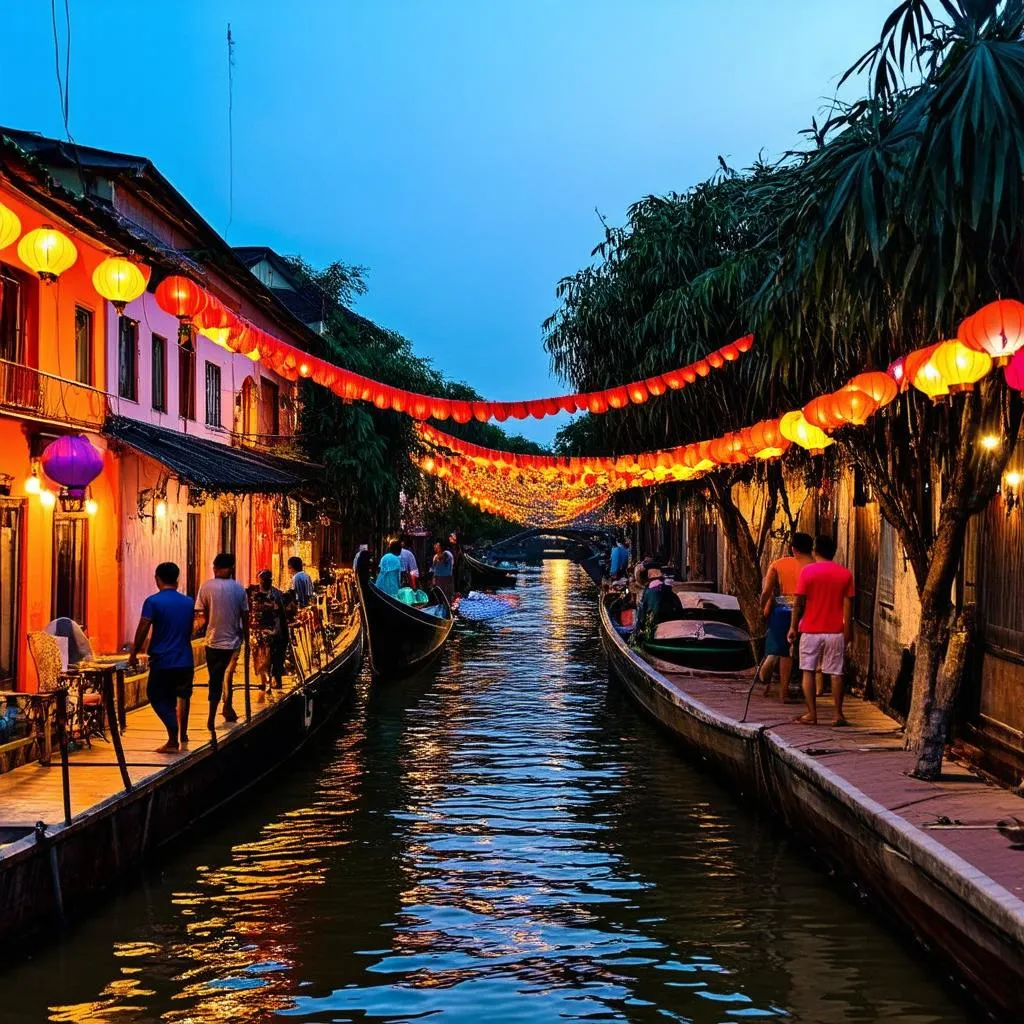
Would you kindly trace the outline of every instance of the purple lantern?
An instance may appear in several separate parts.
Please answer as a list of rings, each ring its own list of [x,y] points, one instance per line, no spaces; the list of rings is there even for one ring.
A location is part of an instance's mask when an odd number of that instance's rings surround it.
[[[1012,357],[1004,369],[1005,380],[1009,387],[1013,388],[1019,391],[1024,391],[1024,350],[1019,350]]]
[[[84,506],[86,491],[90,483],[103,471],[103,454],[83,435],[68,435],[60,438],[49,444],[43,452],[40,460],[44,473],[53,481],[61,486],[60,499],[62,509],[66,511],[81,511]]]

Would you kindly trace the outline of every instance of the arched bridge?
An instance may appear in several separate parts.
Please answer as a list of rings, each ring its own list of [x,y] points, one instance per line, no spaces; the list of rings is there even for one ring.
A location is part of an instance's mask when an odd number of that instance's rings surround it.
[[[601,580],[601,563],[607,558],[615,541],[616,531],[609,527],[583,526],[578,527],[567,526],[528,529],[490,546],[483,554],[488,561],[495,562],[500,560],[519,561],[538,561],[550,559],[567,559],[580,564],[597,583]]]

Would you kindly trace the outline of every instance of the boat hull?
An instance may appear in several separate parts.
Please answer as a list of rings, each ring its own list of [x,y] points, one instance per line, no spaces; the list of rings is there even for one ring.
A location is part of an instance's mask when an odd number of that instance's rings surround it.
[[[464,562],[469,571],[471,588],[476,589],[515,587],[517,582],[517,572],[498,568],[490,565],[468,554],[463,553]]]
[[[446,612],[446,617],[440,617],[416,609],[386,595],[371,582],[365,586],[359,585],[360,604],[364,618],[371,664],[375,676],[382,678],[400,678],[411,674],[424,667],[439,654],[450,634],[454,621],[449,602],[442,591],[435,587],[432,592],[435,602],[442,605]]]

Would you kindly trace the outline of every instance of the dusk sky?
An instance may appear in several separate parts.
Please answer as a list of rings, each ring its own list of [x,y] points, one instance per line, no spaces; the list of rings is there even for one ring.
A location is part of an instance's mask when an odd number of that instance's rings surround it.
[[[894,0],[824,3],[819,0],[737,0],[658,2],[442,0],[242,0],[164,0],[128,5],[107,0],[71,0],[70,128],[78,143],[146,155],[232,244],[267,244],[320,265],[336,258],[368,267],[371,292],[357,304],[361,313],[404,334],[442,370],[497,400],[537,397],[566,390],[549,376],[540,324],[554,310],[557,279],[585,264],[601,230],[597,212],[620,224],[629,204],[647,194],[685,189],[715,171],[718,153],[740,168],[762,151],[774,157],[790,146],[832,93],[840,72],[874,40]],[[62,136],[49,6],[22,2],[5,9],[6,52],[0,62],[0,123]],[[234,203],[229,230],[226,26],[230,20],[236,43],[234,103]],[[525,423],[529,436],[550,440],[558,421]]]

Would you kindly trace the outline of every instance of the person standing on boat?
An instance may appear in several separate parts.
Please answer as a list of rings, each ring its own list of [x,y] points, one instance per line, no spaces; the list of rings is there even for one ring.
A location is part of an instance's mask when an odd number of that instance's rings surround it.
[[[150,635],[147,698],[167,731],[168,740],[156,753],[175,753],[188,739],[188,715],[194,675],[194,660],[191,640],[193,632],[194,606],[192,599],[178,591],[180,571],[176,563],[166,562],[158,565],[155,571],[156,593],[147,597],[143,604],[128,664],[130,671],[137,668],[139,654]]]
[[[452,530],[449,535],[446,549],[451,553],[453,560],[453,589],[458,593],[464,593],[463,587],[465,572],[465,565],[461,548],[456,531]]]
[[[217,707],[223,695],[223,716],[226,722],[236,722],[238,717],[232,705],[232,687],[234,670],[243,640],[249,603],[244,588],[234,578],[235,556],[222,551],[213,560],[214,577],[201,585],[196,600],[196,620],[206,628],[206,661],[208,670],[209,702],[208,729],[214,732]]]
[[[611,551],[609,573],[611,579],[616,580],[625,577],[628,565],[629,557],[629,550],[626,546],[622,538],[618,537]]]
[[[380,559],[376,584],[380,590],[392,597],[396,597],[401,586],[402,567],[401,556],[402,545],[400,540],[394,540],[389,544],[387,552]]]
[[[450,603],[454,598],[454,558],[451,552],[444,549],[440,541],[436,541],[434,545],[434,552],[432,562],[432,576],[433,582],[445,595]]]
[[[765,659],[762,665],[762,679],[766,681],[766,694],[776,663],[779,669],[780,697],[783,702],[787,701],[793,665],[793,653],[788,636],[792,620],[792,612],[800,574],[805,567],[813,563],[813,538],[804,532],[793,532],[790,541],[790,555],[777,559],[770,564],[761,595],[761,602],[767,625],[765,648]]]
[[[293,556],[288,559],[287,564],[291,577],[292,585],[299,609],[305,609],[312,604],[314,597],[314,587],[312,579],[304,569],[302,559],[297,556]]]
[[[803,569],[798,579],[789,640],[794,643],[799,635],[799,662],[807,713],[794,720],[802,724],[817,724],[815,676],[819,670],[831,677],[835,714],[833,726],[844,726],[848,724],[843,715],[845,652],[852,639],[852,606],[854,594],[854,579],[848,569],[833,562],[837,545],[832,537],[820,534],[814,542],[814,562]]]
[[[403,578],[403,585],[410,587],[414,590],[418,589],[419,572],[418,565],[415,555],[407,545],[409,537],[403,536],[401,542],[400,556]]]

